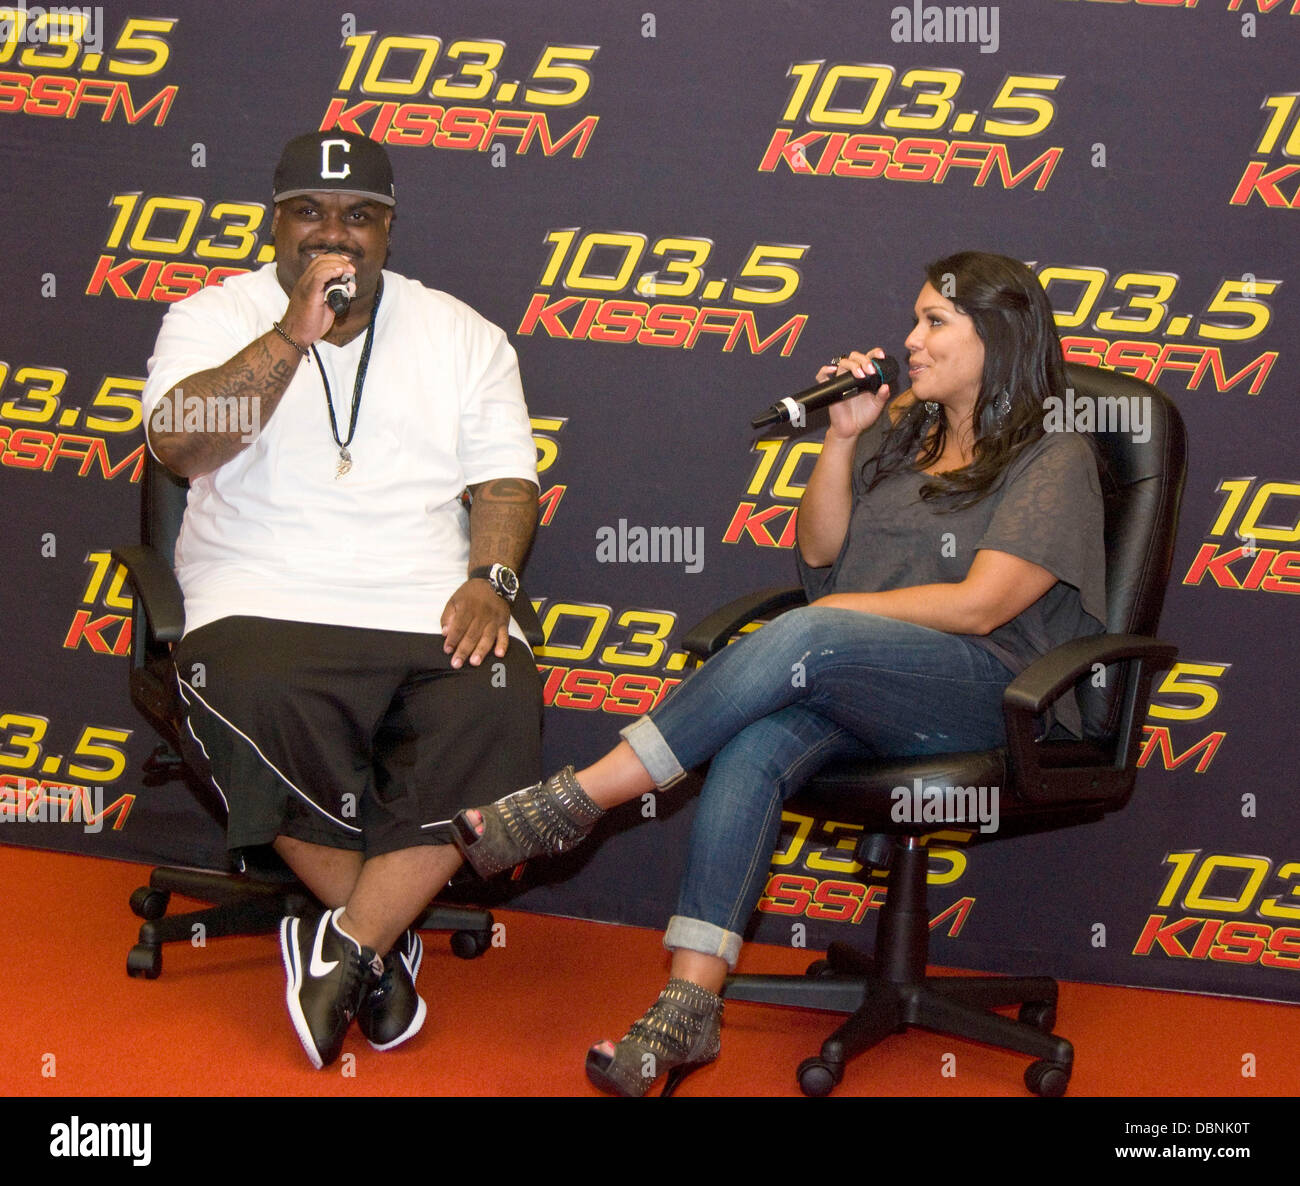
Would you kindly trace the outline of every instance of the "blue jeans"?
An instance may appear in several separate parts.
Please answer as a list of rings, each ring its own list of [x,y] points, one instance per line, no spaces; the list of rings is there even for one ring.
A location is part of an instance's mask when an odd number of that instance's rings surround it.
[[[665,936],[665,945],[722,957],[734,968],[742,933],[762,891],[779,831],[782,806],[821,767],[836,759],[854,756],[909,756],[990,748],[1003,743],[1002,692],[1014,674],[987,651],[955,635],[851,610],[807,606],[783,615],[714,656],[653,711],[621,732],[661,790],[681,779],[687,770],[712,758],[690,838],[687,864],[676,911]]]

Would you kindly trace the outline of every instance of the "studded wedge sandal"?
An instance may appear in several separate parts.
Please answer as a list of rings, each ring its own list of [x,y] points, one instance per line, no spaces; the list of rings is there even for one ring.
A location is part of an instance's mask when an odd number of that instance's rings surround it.
[[[687,1075],[715,1060],[719,1053],[723,1002],[720,996],[687,980],[673,978],[644,1016],[632,1024],[626,1036],[616,1044],[612,1054],[593,1048],[587,1053],[586,1072],[592,1083],[606,1092],[627,1097],[645,1096],[660,1075],[668,1075],[661,1096],[671,1096]]]
[[[584,839],[604,812],[584,793],[569,765],[542,783],[522,789],[487,806],[476,809],[482,817],[481,834],[463,810],[453,820],[453,840],[465,859],[481,877],[487,878],[537,856],[557,854],[571,849]]]

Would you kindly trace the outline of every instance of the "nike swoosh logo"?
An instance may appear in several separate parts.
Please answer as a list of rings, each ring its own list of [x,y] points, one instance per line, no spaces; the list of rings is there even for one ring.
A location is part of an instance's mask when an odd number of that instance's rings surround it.
[[[312,978],[319,978],[329,975],[338,965],[339,961],[322,961],[322,947],[325,930],[329,924],[331,916],[327,914],[322,919],[317,929],[308,970],[309,974]]]
[[[420,939],[417,935],[409,950],[400,952],[400,958],[407,970],[408,975],[413,983],[418,976],[418,972],[422,961],[422,947]]]

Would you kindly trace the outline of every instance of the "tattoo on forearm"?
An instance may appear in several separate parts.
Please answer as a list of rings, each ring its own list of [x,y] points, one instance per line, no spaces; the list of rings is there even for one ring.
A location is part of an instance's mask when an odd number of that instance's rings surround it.
[[[288,385],[298,368],[282,360],[275,360],[272,365],[270,377],[267,384],[268,389],[278,386],[281,390]]]
[[[252,440],[251,425],[259,430],[275,409],[298,368],[271,351],[264,340],[259,338],[247,346],[224,365],[192,376],[177,387],[167,398],[179,404],[184,390],[190,396],[224,406],[231,414],[221,422],[231,426],[224,431],[206,422],[200,431],[181,430],[154,439],[174,468],[188,476],[218,467],[242,452]]]

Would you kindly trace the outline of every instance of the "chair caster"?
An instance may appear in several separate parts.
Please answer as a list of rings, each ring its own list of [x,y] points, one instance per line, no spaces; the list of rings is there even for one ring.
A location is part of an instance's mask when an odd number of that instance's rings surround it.
[[[462,930],[452,933],[450,941],[451,949],[457,957],[466,960],[474,959],[486,951],[491,944],[492,936],[492,931],[476,931]]]
[[[1019,1021],[1032,1026],[1046,1033],[1052,1033],[1057,1019],[1057,1012],[1055,1002],[1025,1002],[1020,1008],[1018,1015]]]
[[[1045,1060],[1039,1060],[1029,1065],[1024,1074],[1024,1082],[1030,1092],[1045,1098],[1056,1098],[1064,1095],[1068,1086],[1071,1070],[1066,1066]]]
[[[130,909],[139,917],[148,921],[155,921],[164,917],[171,897],[168,892],[147,887],[141,887],[133,892],[129,900]]]
[[[133,978],[156,979],[160,976],[162,967],[162,953],[160,947],[143,944],[137,944],[128,952],[127,967],[128,975]]]
[[[798,1068],[797,1075],[800,1088],[804,1095],[817,1098],[828,1096],[834,1088],[842,1080],[843,1065],[832,1063],[818,1055],[804,1060]]]

